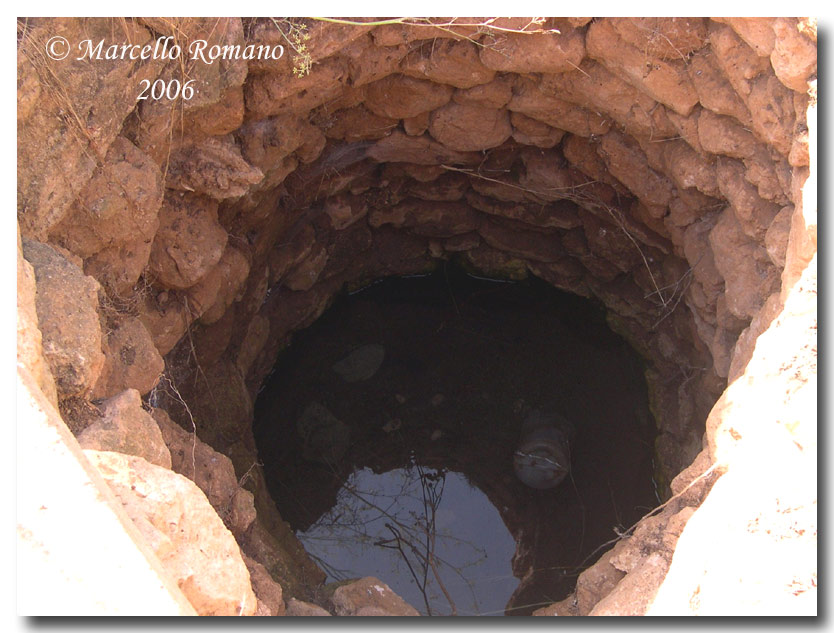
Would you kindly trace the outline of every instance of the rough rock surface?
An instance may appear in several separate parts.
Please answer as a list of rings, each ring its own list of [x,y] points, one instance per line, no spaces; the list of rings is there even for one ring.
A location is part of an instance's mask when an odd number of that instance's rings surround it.
[[[157,231],[159,224],[157,218],[163,195],[163,178],[159,168],[151,159],[128,140],[120,136],[110,145],[102,167],[94,174],[63,221],[54,228],[52,234],[57,242],[72,252],[85,259],[107,248],[138,240],[150,240]]]
[[[521,73],[537,72],[554,73],[572,70],[580,63],[585,54],[584,40],[574,31],[563,33],[554,32],[538,34],[526,34],[509,32],[498,35],[490,46],[481,46],[480,51],[481,60],[486,67],[494,70]]]
[[[228,528],[237,536],[243,535],[255,519],[255,512],[252,493],[240,487],[231,460],[226,456],[216,451],[196,437],[195,433],[189,433],[173,422],[163,409],[154,409],[152,416],[170,453],[171,465],[172,470],[192,480],[203,492],[212,506]]]
[[[765,249],[746,236],[732,208],[728,208],[721,215],[717,223],[710,233],[710,242],[715,258],[716,267],[725,279],[725,288],[727,305],[732,314],[743,319],[755,316],[768,296],[776,289],[779,282],[778,272],[772,265]]]
[[[82,448],[100,451],[111,451],[141,457],[150,463],[168,469],[172,467],[171,455],[156,422],[143,408],[139,392],[134,389],[127,390],[101,403],[102,417],[85,428],[77,437],[78,441]]]
[[[165,355],[171,350],[186,332],[188,328],[196,319],[187,305],[187,296],[161,290],[154,295],[148,294],[139,298],[139,318],[150,334],[154,345],[161,355]]]
[[[415,608],[405,602],[384,583],[373,577],[367,577],[339,587],[335,590],[332,599],[336,614],[340,616],[418,616],[419,614]]]
[[[812,260],[802,277],[788,295],[784,309],[760,337],[744,375],[733,383],[714,407],[707,422],[710,456],[726,471],[684,529],[669,572],[650,609],[650,614],[816,614],[817,554],[816,426],[817,372],[816,258]],[[789,357],[780,367],[769,360],[783,349],[790,349]],[[716,528],[721,530],[721,540],[710,536]]]
[[[647,586],[658,585],[663,579],[668,568],[668,562],[664,557],[658,554],[652,554],[639,562],[631,574],[630,572],[607,596],[597,603],[589,615],[603,616],[608,615],[620,615],[631,616],[644,614],[653,597]]]
[[[478,54],[478,48],[471,42],[448,40],[442,40],[429,45],[425,45],[419,50],[415,50],[406,57],[401,64],[404,74],[418,78],[425,78],[437,83],[448,84],[460,89],[466,89],[488,83],[494,78],[495,73],[482,64]]]
[[[255,595],[252,590],[249,575],[234,537],[224,526],[202,492],[190,480],[167,469],[153,465],[141,458],[113,452],[86,450],[85,454],[103,476],[166,569],[175,579],[185,595],[200,615],[252,615],[257,607]]]
[[[165,185],[172,189],[188,191],[199,191],[213,198],[220,199],[239,197],[247,191],[249,186],[259,183],[263,176],[259,169],[246,163],[241,156],[239,148],[231,141],[224,142],[211,138],[202,143],[182,148],[171,159]]]
[[[85,260],[84,265],[84,272],[99,281],[106,290],[117,296],[130,296],[136,289],[137,283],[145,270],[150,257],[152,246],[152,238],[142,238],[105,248]]]
[[[331,614],[323,608],[313,604],[295,599],[291,597],[287,604],[286,615],[294,617],[312,617],[331,616]]]
[[[492,109],[476,105],[463,105],[456,103],[451,103],[434,111],[430,117],[429,130],[434,138],[445,146],[458,151],[477,151],[489,149],[500,145],[509,138],[512,133],[508,112],[502,110]]]
[[[446,85],[440,85],[428,81],[405,76],[390,75],[369,85],[366,90],[365,106],[374,114],[391,119],[400,119],[413,117],[422,113],[434,110],[448,102],[452,93],[452,88]]]
[[[164,369],[164,362],[156,348],[148,331],[138,318],[128,318],[108,334],[104,343],[105,363],[91,396],[96,399],[109,397],[129,388],[135,389],[143,395],[149,392],[157,383],[160,375]]]
[[[50,246],[23,238],[23,255],[33,267],[36,283],[36,305],[39,327],[43,336],[43,352],[55,381],[59,398],[86,394],[92,389],[104,366],[104,355],[101,350],[101,330],[97,313],[99,284]]]
[[[227,235],[217,220],[217,203],[209,199],[184,193],[168,193],[165,198],[160,213],[160,227],[154,239],[149,265],[151,270],[163,284],[170,288],[185,289],[199,281],[219,262],[226,245]]]
[[[625,572],[611,565],[610,560],[615,553],[613,549],[604,555],[594,566],[582,573],[577,580],[575,602],[578,615],[587,615],[598,601],[609,594],[617,585],[621,579],[625,576]]]
[[[201,380],[193,391],[189,393],[189,402],[192,414],[197,423],[198,433],[208,444],[218,450],[224,450],[236,442],[243,434],[239,431],[251,420],[253,404],[240,371],[232,361],[225,359],[209,367],[204,367],[201,373]]]
[[[200,315],[201,323],[210,324],[216,322],[225,314],[229,307],[237,297],[240,290],[249,273],[249,263],[244,253],[228,244],[217,264],[203,279],[192,287],[189,293],[191,308]]]
[[[43,337],[39,326],[36,305],[36,297],[35,276],[31,264],[24,259],[20,237],[18,232],[17,261],[17,362],[26,368],[50,402],[57,408],[58,404],[56,386],[50,370],[43,354]]]
[[[269,613],[259,613],[255,615],[281,616],[288,613],[283,598],[283,592],[281,586],[273,580],[263,565],[243,554],[243,559],[249,572],[253,590],[258,600],[259,606],[264,605]]]
[[[37,321],[51,372],[40,371],[25,264],[19,298],[19,357],[48,392],[52,372],[58,398],[85,402],[93,388],[145,390],[159,361],[148,345],[147,368],[135,377],[116,358],[115,331],[137,316],[193,413],[201,439],[229,455],[242,476],[257,458],[250,428],[253,396],[294,331],[313,323],[339,290],[387,275],[425,272],[440,260],[458,258],[477,273],[518,280],[534,274],[561,288],[601,301],[622,333],[644,356],[660,434],[657,445],[658,481],[678,487],[674,475],[698,453],[709,409],[731,378],[742,380],[761,333],[778,321],[779,311],[816,252],[816,22],[806,18],[478,18],[460,18],[438,28],[426,24],[344,25],[305,19],[173,18],[113,19],[37,18],[18,22],[18,222],[25,245],[49,241],[42,254],[71,280],[52,291],[35,264]],[[198,38],[217,45],[280,44],[303,30],[311,64],[305,75],[303,54],[277,60],[217,60],[215,64],[125,60],[43,62],[44,45],[55,34],[74,40],[110,38],[114,30],[141,45],[164,33],[185,47]],[[290,569],[260,527],[261,514],[277,534],[281,524],[264,496],[244,539],[256,559],[298,597]],[[182,73],[195,80],[197,95],[187,102],[136,101],[136,85],[143,79],[182,80]],[[622,582],[649,595],[659,565],[632,568]],[[669,554],[661,540],[651,539],[640,559]],[[97,287],[80,269],[102,284],[104,340],[99,327]],[[703,481],[683,494],[692,508],[702,502]],[[178,422],[189,426],[186,414],[166,404]]]
[[[144,79],[153,80],[162,68],[163,60],[103,60],[95,65],[71,55],[61,64],[48,64],[43,54],[47,41],[58,34],[70,42],[97,41],[111,37],[114,26],[111,20],[96,18],[85,19],[64,18],[28,20],[21,39],[18,60],[22,99],[18,111],[18,182],[20,221],[24,236],[44,241],[52,227],[66,215],[70,205],[90,179],[97,165],[97,157],[103,157],[119,133],[124,120],[137,105],[135,87]],[[141,24],[129,20],[122,23],[125,39],[141,46],[152,41],[152,34]]]

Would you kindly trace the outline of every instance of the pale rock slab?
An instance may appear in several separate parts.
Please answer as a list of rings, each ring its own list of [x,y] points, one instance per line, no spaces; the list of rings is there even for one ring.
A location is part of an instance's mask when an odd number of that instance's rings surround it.
[[[113,452],[86,450],[85,454],[97,469],[122,503],[126,511],[162,563],[167,572],[172,575],[199,615],[253,615],[257,607],[257,600],[251,587],[249,573],[233,536],[226,528],[202,492],[190,480],[167,469],[151,464],[142,458]]]

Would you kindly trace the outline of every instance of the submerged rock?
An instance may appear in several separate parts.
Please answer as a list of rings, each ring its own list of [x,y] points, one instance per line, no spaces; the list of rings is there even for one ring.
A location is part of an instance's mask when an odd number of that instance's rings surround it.
[[[342,359],[333,365],[333,370],[337,373],[347,382],[356,382],[366,380],[372,377],[379,369],[385,357],[385,350],[383,346],[379,344],[368,344],[354,350]]]
[[[314,401],[308,405],[297,422],[297,430],[303,441],[303,457],[308,460],[320,462],[326,464],[334,464],[342,458],[347,450],[350,440],[350,430],[348,426],[338,419],[323,405]]]
[[[538,489],[548,489],[556,486],[570,473],[570,451],[568,442],[573,430],[569,422],[555,414],[549,415],[533,409],[527,416],[522,427],[522,435],[514,455],[514,469],[518,478],[528,486]]]

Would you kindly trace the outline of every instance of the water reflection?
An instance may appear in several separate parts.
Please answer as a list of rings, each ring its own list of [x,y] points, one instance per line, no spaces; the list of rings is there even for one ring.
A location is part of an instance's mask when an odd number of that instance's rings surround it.
[[[512,574],[511,562],[516,545],[496,509],[483,492],[469,483],[463,474],[413,465],[377,474],[366,468],[356,471],[348,477],[338,494],[336,504],[307,530],[297,533],[305,548],[328,574],[330,580],[369,576],[381,577],[401,596],[425,615],[502,615],[507,602],[520,582]]]
[[[569,596],[583,567],[603,552],[598,548],[657,504],[651,479],[654,438],[642,365],[625,343],[608,329],[603,315],[577,297],[563,295],[535,280],[524,284],[496,284],[449,272],[426,279],[391,279],[335,303],[312,327],[297,333],[276,366],[275,374],[258,398],[254,431],[270,491],[285,521],[305,539],[305,544],[334,579],[374,574],[426,614],[423,586],[433,614],[449,614],[453,608],[443,592],[445,586],[459,615],[478,613],[522,615]],[[536,441],[533,409],[547,421],[563,418],[571,423],[562,457]],[[570,471],[556,486],[530,487],[517,474],[528,466],[566,465],[569,458]],[[426,512],[422,494],[435,494],[442,483],[440,504]],[[433,521],[436,537],[427,550],[425,526]],[[447,563],[439,564],[437,577],[427,561],[438,557]],[[418,463],[424,475],[446,473],[440,482],[419,475]]]

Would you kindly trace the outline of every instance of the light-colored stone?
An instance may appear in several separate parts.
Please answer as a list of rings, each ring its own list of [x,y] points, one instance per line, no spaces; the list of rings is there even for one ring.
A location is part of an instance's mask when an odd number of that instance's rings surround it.
[[[101,350],[101,331],[97,309],[100,286],[93,278],[89,277],[50,246],[23,238],[23,255],[33,267],[36,283],[35,302],[39,327],[42,333],[43,353],[55,381],[59,398],[86,394],[92,389],[102,370],[104,363],[104,355]]]
[[[78,436],[78,441],[82,448],[100,451],[112,451],[140,457],[155,465],[170,469],[172,465],[171,456],[156,421],[143,409],[139,392],[134,389],[129,389],[101,403],[102,417],[85,428]]]
[[[716,114],[709,110],[702,110],[698,119],[698,139],[702,148],[711,153],[724,155],[737,158],[744,158],[754,154],[758,144],[754,135],[733,118]]]
[[[785,157],[789,155],[792,143],[792,139],[795,122],[795,114],[792,91],[788,88],[774,76],[758,78],[752,85],[750,93],[747,99],[747,105],[751,115],[753,132],[761,139]]]
[[[209,502],[230,530],[237,536],[242,535],[256,518],[252,494],[239,486],[232,462],[227,456],[216,451],[196,437],[195,433],[189,433],[172,421],[164,410],[155,408],[152,415],[170,452],[172,470],[189,478],[203,491]]]
[[[34,271],[30,263],[24,259],[19,231],[18,230],[17,253],[17,363],[25,368],[36,382],[49,402],[57,409],[58,405],[56,386],[50,370],[43,354],[42,334],[39,328],[36,304],[36,292]]]
[[[766,17],[722,17],[714,19],[715,21],[722,22],[730,25],[733,29],[759,56],[766,57],[770,55],[774,47],[775,34],[773,30],[775,19]]]
[[[783,268],[786,262],[786,256],[790,232],[792,216],[794,211],[794,206],[786,206],[781,209],[773,219],[766,232],[764,242],[768,255],[773,263],[778,267]]]
[[[700,103],[706,108],[716,114],[732,117],[744,125],[750,124],[751,119],[747,107],[717,65],[713,53],[709,52],[702,55],[694,55],[688,67],[689,75],[698,94]]]
[[[818,169],[815,159],[806,170],[794,169],[793,183],[796,190],[794,197],[795,208],[791,220],[791,227],[786,254],[786,261],[782,276],[782,294],[784,299],[792,287],[800,278],[803,271],[817,251],[817,209]],[[816,145],[817,111],[816,105],[809,104],[807,111],[807,120],[809,132],[809,150],[812,156],[816,156],[817,149]]]
[[[745,179],[745,171],[742,162],[729,159],[719,159],[716,166],[717,181],[722,195],[733,207],[734,214],[746,235],[760,244],[779,211],[779,206],[759,197],[757,188]]]
[[[816,43],[799,31],[796,18],[777,18],[773,24],[773,32],[775,36],[773,50],[769,57],[776,75],[785,86],[798,92],[804,92],[808,90],[808,80],[816,75],[817,65],[817,48]]]
[[[725,280],[727,305],[732,314],[742,319],[754,317],[767,298],[778,287],[779,281],[778,271],[771,263],[764,248],[745,235],[731,208],[726,208],[708,236],[715,260],[715,265]]]
[[[149,616],[196,615],[194,609],[161,564],[102,477],[84,456],[71,432],[25,368],[18,368],[16,389],[17,439],[16,500],[16,608],[20,616],[120,615]],[[44,468],[49,469],[49,477],[44,476]]]
[[[706,423],[710,459],[724,472],[686,525],[678,541],[671,567],[648,612],[653,615],[813,615],[817,613],[817,368],[816,257],[788,293],[784,308],[759,338],[744,374],[733,382],[714,407]]]
[[[611,558],[616,554],[615,549],[607,552],[591,567],[583,572],[577,580],[575,595],[578,615],[588,615],[595,605],[612,591],[626,574],[611,564]]]
[[[624,41],[617,33],[610,20],[603,19],[592,22],[585,39],[589,57],[602,61],[608,68],[657,101],[666,105],[682,116],[688,116],[698,100],[697,94],[686,73],[685,61],[679,58],[668,61],[655,58],[648,60],[645,52]]]
[[[256,597],[251,588],[249,575],[237,544],[201,491],[192,481],[169,470],[153,465],[141,458],[113,452],[86,450],[85,454],[103,476],[162,563],[167,572],[173,576],[199,615],[252,615],[257,608]]]

